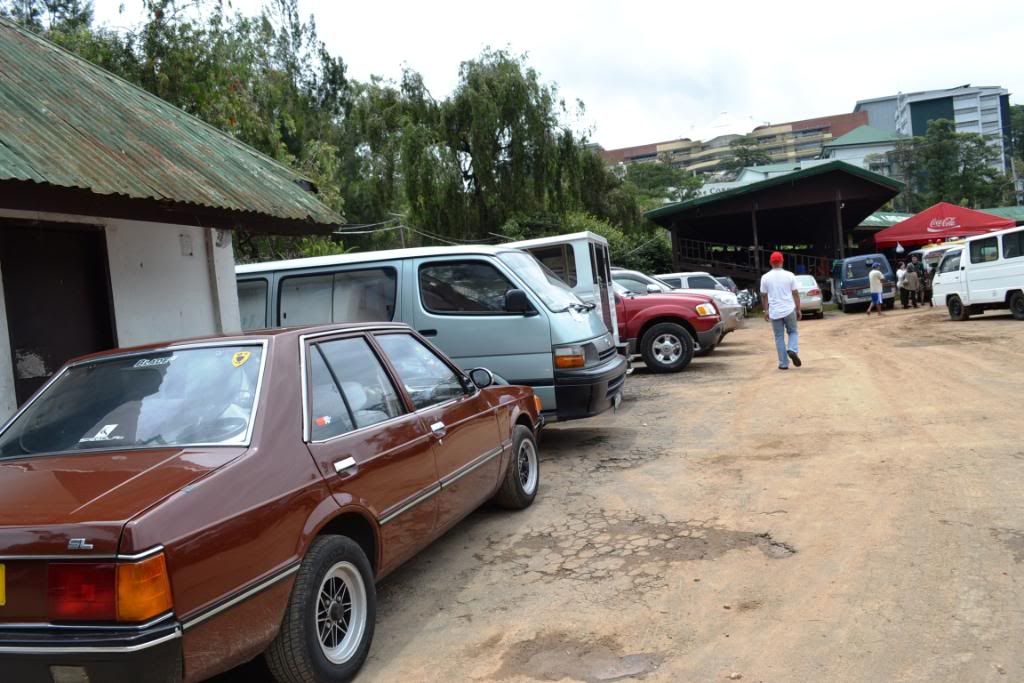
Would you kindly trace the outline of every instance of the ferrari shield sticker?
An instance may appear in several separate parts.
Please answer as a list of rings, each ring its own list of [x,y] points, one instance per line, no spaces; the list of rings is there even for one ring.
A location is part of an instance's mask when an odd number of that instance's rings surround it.
[[[239,351],[234,354],[231,361],[233,366],[237,368],[242,366],[249,360],[251,356],[251,352],[247,351]]]

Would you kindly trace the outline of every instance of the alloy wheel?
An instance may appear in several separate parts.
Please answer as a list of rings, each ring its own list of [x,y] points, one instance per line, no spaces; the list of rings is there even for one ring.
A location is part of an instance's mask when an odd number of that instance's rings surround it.
[[[317,595],[317,605],[315,617],[317,634],[321,649],[325,657],[334,664],[343,664],[353,657],[361,642],[366,628],[367,614],[367,602],[366,589],[358,569],[350,562],[338,562],[326,573]]]
[[[538,459],[536,449],[532,441],[528,439],[523,439],[518,449],[516,465],[521,485],[523,490],[526,495],[532,495],[538,485],[539,474]]]
[[[652,347],[653,355],[658,362],[669,366],[679,360],[683,352],[683,346],[681,341],[674,335],[665,333],[658,336],[654,341]]]

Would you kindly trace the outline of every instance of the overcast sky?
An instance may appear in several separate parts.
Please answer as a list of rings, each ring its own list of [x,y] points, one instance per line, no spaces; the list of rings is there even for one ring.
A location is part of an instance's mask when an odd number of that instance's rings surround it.
[[[725,111],[732,117],[772,123],[852,111],[857,99],[965,84],[999,85],[1010,90],[1012,103],[1024,103],[1024,70],[1021,66],[1024,0],[919,3],[867,0],[849,4],[791,1],[752,4],[715,0],[703,2],[519,1],[497,3],[436,0],[426,2],[299,0],[304,14],[314,14],[320,35],[332,53],[345,59],[350,77],[365,79],[372,74],[397,79],[404,64],[420,72],[434,96],[443,97],[456,86],[459,62],[476,56],[484,46],[505,47],[525,54],[544,80],[556,82],[567,101],[582,100],[586,106],[585,124],[593,127],[593,139],[608,149],[684,137],[695,128],[704,128]],[[130,25],[139,19],[141,0],[95,0],[97,20],[117,26]],[[249,14],[261,6],[260,0],[234,0],[233,7]]]

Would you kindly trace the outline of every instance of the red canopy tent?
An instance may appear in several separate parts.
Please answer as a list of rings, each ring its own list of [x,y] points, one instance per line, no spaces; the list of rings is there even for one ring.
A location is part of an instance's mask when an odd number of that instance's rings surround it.
[[[880,249],[895,247],[899,244],[905,246],[918,246],[933,242],[940,242],[952,237],[966,237],[1015,226],[1014,220],[944,202],[940,202],[915,215],[878,232],[874,236],[876,247]]]

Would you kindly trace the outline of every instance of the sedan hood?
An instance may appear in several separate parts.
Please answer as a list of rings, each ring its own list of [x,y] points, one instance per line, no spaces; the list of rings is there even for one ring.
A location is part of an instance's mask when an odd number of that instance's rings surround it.
[[[104,548],[103,552],[115,552],[120,529],[128,520],[182,488],[239,456],[245,449],[237,448],[175,448],[90,452],[0,460],[0,553],[50,553],[67,550],[69,538],[85,527],[91,528],[95,540],[105,546],[113,544],[114,548]]]

